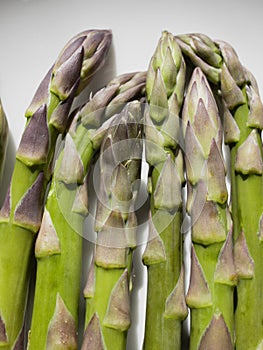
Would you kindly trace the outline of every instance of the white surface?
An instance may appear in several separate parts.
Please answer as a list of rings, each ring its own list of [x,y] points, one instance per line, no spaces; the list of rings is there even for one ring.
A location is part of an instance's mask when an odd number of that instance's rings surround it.
[[[261,0],[223,0],[216,2],[209,0],[164,0],[160,1],[124,0],[100,1],[92,0],[0,0],[0,95],[9,118],[11,130],[17,145],[20,138],[24,123],[23,115],[40,81],[55,59],[62,46],[75,34],[85,29],[94,28],[112,28],[115,61],[111,70],[112,75],[137,70],[145,70],[159,38],[162,30],[166,29],[175,34],[193,32],[202,32],[214,39],[220,39],[228,41],[237,51],[241,60],[255,75],[263,94],[263,75],[262,62],[263,42],[262,38],[263,30],[263,23],[262,18],[263,12]]]
[[[228,41],[236,50],[243,64],[256,76],[260,90],[263,95],[263,74],[262,63],[263,45],[262,36],[263,32],[262,9],[262,0],[242,0],[238,1],[224,0],[217,2],[209,0],[191,1],[163,0],[158,2],[137,0],[129,1],[39,0],[18,1],[10,0],[0,0],[0,96],[9,121],[9,125],[14,146],[18,145],[25,124],[24,113],[39,83],[63,46],[72,36],[83,30],[92,28],[111,29],[113,33],[113,48],[111,52],[111,58],[98,82],[93,85],[98,88],[110,78],[121,73],[147,69],[149,60],[155,48],[162,31],[166,29],[175,34],[194,32],[200,32],[206,34],[212,38]],[[132,327],[132,337],[136,337],[136,342],[129,340],[129,350],[136,350],[141,348],[144,323],[142,310],[142,316],[137,316]],[[145,297],[144,270],[137,280],[139,293],[135,297],[141,299],[142,304]],[[9,154],[13,153],[11,144]],[[12,164],[11,157],[8,164]]]

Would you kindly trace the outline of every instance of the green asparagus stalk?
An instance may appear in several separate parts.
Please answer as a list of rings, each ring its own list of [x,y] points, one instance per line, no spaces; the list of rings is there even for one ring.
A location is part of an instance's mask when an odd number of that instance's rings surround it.
[[[103,136],[107,131],[107,124],[101,124],[118,110],[122,108],[125,102],[138,97],[144,92],[146,73],[131,73],[119,76],[111,81],[107,86],[96,93],[75,115],[70,128],[66,136],[64,147],[57,159],[39,233],[36,241],[35,252],[37,259],[37,274],[33,312],[28,349],[52,349],[59,347],[65,349],[78,349],[77,339],[78,325],[78,316],[80,285],[81,275],[83,226],[84,220],[88,213],[87,180],[89,167],[96,151],[100,146]]]
[[[8,123],[2,104],[1,99],[0,101],[0,181],[1,181],[3,174],[5,162],[7,146],[8,142],[8,138],[9,130]]]
[[[26,112],[27,122],[16,156],[16,160],[10,186],[0,213],[0,322],[0,348],[5,349],[24,349],[24,323],[29,281],[33,256],[34,242],[41,223],[46,186],[50,178],[55,146],[59,133],[64,132],[67,126],[68,114],[75,95],[83,89],[97,70],[103,65],[111,42],[111,32],[102,30],[90,30],[79,34],[70,41],[61,52],[58,58],[41,83],[31,103]]]
[[[90,267],[86,286],[84,292],[86,300],[86,327],[81,350],[91,350],[104,349],[111,350],[126,349],[127,331],[131,324],[130,305],[131,271],[133,250],[136,245],[136,227],[137,223],[135,202],[138,190],[136,183],[140,176],[142,154],[141,129],[142,116],[141,105],[139,101],[133,101],[127,105],[121,113],[117,115],[110,126],[102,144],[99,161],[100,167],[100,182],[96,214],[95,228],[97,235],[92,263]]]
[[[195,68],[190,81],[186,95],[182,113],[183,127],[183,132],[185,139],[185,159],[188,189],[187,210],[191,219],[191,241],[192,239],[190,284],[186,297],[186,301],[191,310],[190,349],[211,349],[211,336],[214,342],[213,349],[222,349],[222,339],[224,339],[224,348],[233,350],[234,334],[234,315],[233,294],[236,281],[236,274],[234,262],[231,223],[227,201],[228,197],[225,176],[226,175],[222,152],[222,129],[218,109],[211,90],[206,78],[200,68]]]
[[[213,42],[208,36],[192,34],[194,35],[180,36],[177,40],[183,51],[192,61],[203,69],[209,79],[215,83],[223,100],[222,104],[224,127],[224,142],[229,145],[231,162],[231,210],[233,218],[233,228],[235,244],[234,250],[236,268],[239,280],[237,287],[237,304],[235,316],[236,349],[260,349],[263,345],[263,309],[261,291],[263,287],[262,268],[262,252],[263,193],[262,160],[262,142],[260,137],[263,126],[263,109],[256,81],[252,74],[241,64],[236,52],[227,42]],[[208,57],[215,57],[212,61]]]
[[[147,267],[148,279],[144,349],[159,350],[179,349],[181,345],[181,325],[188,312],[185,302],[184,285],[184,271],[182,259],[183,251],[181,227],[182,223],[182,186],[184,182],[182,155],[179,138],[180,130],[180,121],[179,117],[183,99],[185,84],[185,63],[180,49],[170,32],[164,31],[160,39],[149,66],[146,83],[146,89],[148,108],[146,108],[145,121],[146,159],[149,165],[149,189],[150,199],[149,236],[143,256],[143,262]]]
[[[237,305],[235,314],[236,334],[236,349],[263,349],[263,302],[262,298],[263,280],[262,272],[263,266],[263,248],[262,244],[263,222],[263,161],[261,131],[263,127],[263,107],[254,78],[246,69],[242,67],[234,50],[226,43],[218,42],[224,60],[221,76],[221,90],[224,103],[224,112],[226,127],[230,124],[234,128],[228,127],[228,137],[227,142],[230,146],[231,160],[232,206],[234,225],[235,244],[234,248],[235,256],[235,262],[239,279],[237,287]]]

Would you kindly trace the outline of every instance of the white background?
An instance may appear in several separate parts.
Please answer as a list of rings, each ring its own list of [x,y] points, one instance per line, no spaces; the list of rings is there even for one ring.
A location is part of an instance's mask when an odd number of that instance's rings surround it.
[[[111,29],[113,33],[113,45],[107,65],[97,81],[93,85],[96,90],[117,74],[140,70],[146,70],[151,56],[163,30],[167,30],[175,34],[194,32],[200,32],[208,35],[213,39],[219,39],[227,41],[236,49],[241,61],[256,77],[260,90],[263,95],[263,13],[261,0],[223,0],[214,2],[210,0],[189,1],[189,0],[134,1],[62,0],[0,0],[0,96],[8,118],[11,135],[8,153],[8,161],[4,183],[5,187],[11,172],[13,161],[12,155],[19,142],[25,122],[24,113],[38,85],[64,45],[71,37],[81,31],[94,28],[105,29]],[[142,316],[135,320],[129,342],[129,349],[136,350],[141,348],[144,321]],[[140,286],[138,297],[143,300],[146,290]]]

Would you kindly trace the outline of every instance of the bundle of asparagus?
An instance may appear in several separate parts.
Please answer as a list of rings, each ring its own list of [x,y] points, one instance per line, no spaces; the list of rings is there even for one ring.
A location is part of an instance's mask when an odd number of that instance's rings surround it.
[[[130,284],[132,261],[132,252],[136,244],[136,209],[135,205],[138,189],[135,182],[140,176],[142,153],[141,132],[141,124],[142,112],[139,100],[128,103],[121,113],[115,117],[109,127],[101,147],[101,151],[99,160],[100,166],[100,183],[96,215],[96,231],[98,232],[92,260],[84,293],[86,300],[86,328],[81,350],[113,349],[117,350],[126,348],[127,331],[130,326],[131,319],[130,312]]]
[[[35,251],[38,262],[33,314],[28,349],[44,349],[62,345],[66,348],[77,349],[78,310],[81,275],[83,223],[88,212],[87,197],[87,178],[89,166],[107,130],[107,125],[101,125],[114,113],[122,108],[129,100],[141,96],[144,90],[145,82],[145,73],[131,73],[119,76],[110,82],[107,86],[96,93],[81,109],[76,112],[69,131],[66,136],[64,147],[57,159],[53,176],[45,207],[43,219],[36,242]]]
[[[179,115],[183,99],[185,80],[185,63],[179,48],[171,33],[163,32],[149,66],[146,83],[146,91],[148,103],[145,120],[146,155],[146,159],[150,167],[149,180],[149,191],[151,199],[151,210],[149,220],[149,235],[147,245],[143,257],[143,261],[148,271],[148,281],[146,319],[144,343],[144,349],[167,349],[181,348],[181,322],[188,314],[184,298],[184,271],[182,261],[182,237],[181,233],[182,217],[182,195],[183,171],[182,154],[179,143],[180,128]]]
[[[82,349],[125,349],[128,330],[131,322],[130,310],[131,280],[134,250],[136,246],[137,222],[136,201],[140,188],[136,184],[140,178],[143,140],[144,135],[146,160],[149,166],[148,188],[150,197],[148,240],[142,258],[147,268],[148,279],[144,349],[168,350],[181,348],[182,323],[191,308],[190,349],[252,349],[259,350],[263,348],[263,276],[263,158],[261,132],[263,125],[263,107],[255,78],[240,62],[235,51],[228,43],[212,40],[204,34],[173,35],[167,31],[163,32],[146,73],[132,73],[121,75],[109,82],[107,86],[91,95],[87,103],[70,113],[74,98],[82,91],[98,69],[103,66],[111,43],[111,31],[91,30],[77,35],[66,45],[40,85],[26,113],[27,121],[17,153],[13,175],[0,215],[0,348],[8,350],[24,349],[24,326],[28,289],[35,249],[37,269],[33,313],[27,349],[77,349],[79,294],[82,266],[83,223],[88,213],[87,181],[92,162],[99,153],[100,186],[97,192],[97,208],[95,222],[96,240],[84,294],[86,301],[86,318]],[[181,229],[183,217],[183,189],[186,174],[187,186],[186,209],[191,219],[191,271],[188,291],[185,298],[183,242]],[[8,125],[0,101],[0,172],[2,172],[7,143]],[[229,203],[226,182],[226,169],[222,141],[229,145],[231,198]],[[60,133],[64,138],[60,152],[54,153]],[[187,81],[187,67],[192,76]]]
[[[0,331],[1,345],[3,349],[23,349],[24,335],[23,328],[35,238],[41,222],[46,187],[50,178],[54,151],[58,135],[66,129],[68,121],[68,114],[75,96],[78,92],[82,91],[94,74],[104,63],[111,41],[111,32],[100,30],[91,30],[79,34],[75,37],[64,47],[55,63],[41,83],[31,103],[26,112],[27,122],[16,156],[16,160],[11,182],[0,215]]]

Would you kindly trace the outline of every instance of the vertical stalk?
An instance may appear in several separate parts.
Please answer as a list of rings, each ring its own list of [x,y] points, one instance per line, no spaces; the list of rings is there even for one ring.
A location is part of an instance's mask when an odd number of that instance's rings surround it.
[[[177,37],[177,41],[185,55],[189,57],[194,66],[199,66],[207,76],[210,81],[217,86],[223,103],[224,137],[225,143],[229,145],[231,156],[231,209],[233,220],[233,228],[235,245],[234,250],[235,263],[238,277],[237,294],[237,307],[235,311],[235,322],[236,350],[248,348],[261,349],[263,342],[262,338],[263,330],[263,311],[261,293],[263,287],[262,268],[262,219],[263,215],[262,150],[261,131],[263,127],[263,109],[256,81],[252,74],[242,65],[235,51],[228,43],[220,41],[214,42],[206,36],[201,34],[191,34]]]
[[[182,156],[179,137],[180,133],[180,111],[183,99],[185,79],[185,64],[180,50],[171,33],[163,32],[149,66],[146,83],[146,89],[148,106],[146,110],[145,123],[146,159],[150,167],[149,176],[149,191],[151,205],[149,219],[149,235],[145,251],[143,255],[143,261],[147,268],[148,279],[145,332],[143,348],[154,350],[181,348],[181,324],[187,315],[184,292],[184,271],[182,259],[182,236],[181,232],[182,216],[182,186],[184,182],[183,173]]]
[[[63,346],[63,349],[77,349],[78,318],[82,255],[83,223],[85,218],[88,214],[87,179],[90,165],[101,143],[103,136],[107,131],[107,120],[112,114],[123,107],[124,102],[141,95],[145,85],[145,73],[134,73],[121,75],[109,82],[107,86],[94,94],[91,99],[76,112],[66,137],[64,146],[56,161],[50,189],[48,194],[41,226],[36,242],[35,253],[37,260],[37,272],[33,314],[28,349],[50,349],[56,346]]]
[[[226,126],[231,125],[227,142],[230,148],[231,158],[231,164],[232,200],[233,216],[235,231],[235,262],[239,279],[237,287],[237,306],[235,312],[236,346],[237,350],[248,348],[260,349],[263,345],[263,303],[261,295],[263,288],[262,270],[263,266],[262,226],[263,218],[263,165],[261,131],[263,127],[263,107],[254,77],[241,65],[237,56],[230,45],[219,42],[225,63],[222,69],[221,88],[224,102]],[[243,79],[237,79],[234,68],[239,67],[238,73]],[[228,93],[230,86],[232,94]]]
[[[97,237],[92,261],[84,293],[86,300],[86,327],[82,346],[82,350],[112,349],[117,350],[126,349],[127,331],[130,326],[130,284],[132,260],[132,252],[136,245],[136,227],[137,223],[135,211],[135,202],[138,190],[136,183],[140,176],[142,146],[141,141],[141,122],[142,112],[140,102],[134,101],[126,105],[121,113],[116,115],[106,134],[101,147],[99,160],[100,164],[100,187],[98,193],[98,199],[96,217],[96,225]]]
[[[188,190],[187,209],[191,219],[191,237],[192,241],[190,285],[186,297],[186,301],[191,311],[190,349],[221,349],[223,345],[227,349],[234,349],[234,320],[233,293],[236,280],[233,251],[232,232],[229,211],[227,203],[228,196],[225,177],[225,166],[222,153],[222,128],[216,103],[207,80],[200,68],[195,68],[189,84],[184,103],[182,116],[185,141],[185,158]]]

